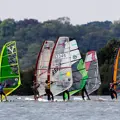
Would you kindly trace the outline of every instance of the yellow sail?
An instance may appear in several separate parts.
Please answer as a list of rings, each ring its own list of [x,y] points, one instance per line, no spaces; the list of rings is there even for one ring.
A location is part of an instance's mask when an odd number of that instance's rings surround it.
[[[114,70],[113,79],[113,83],[115,83],[119,81],[120,81],[120,49],[119,47],[117,54],[114,65]],[[119,91],[120,92],[119,86],[114,86],[114,89],[118,91],[117,92]]]

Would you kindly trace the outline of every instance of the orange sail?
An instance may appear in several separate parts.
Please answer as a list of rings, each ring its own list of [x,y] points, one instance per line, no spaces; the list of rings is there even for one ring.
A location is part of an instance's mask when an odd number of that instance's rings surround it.
[[[120,49],[119,47],[117,54],[114,65],[114,70],[113,79],[113,83],[115,83],[119,81],[120,81]],[[120,86],[114,86],[114,89],[118,92],[120,92]]]

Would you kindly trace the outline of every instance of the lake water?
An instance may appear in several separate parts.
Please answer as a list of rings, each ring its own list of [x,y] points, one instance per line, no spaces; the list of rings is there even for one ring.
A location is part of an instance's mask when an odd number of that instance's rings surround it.
[[[63,102],[45,102],[31,101],[27,101],[23,100],[27,97],[21,97],[21,99],[19,100],[15,98],[19,98],[16,96],[9,96],[8,99],[10,100],[14,100],[14,102],[1,102],[0,105],[0,120],[120,120],[120,97],[118,97],[118,101],[112,101],[110,97],[111,96],[90,96],[92,100],[88,101],[81,101]],[[95,101],[98,99],[103,99],[106,101]],[[32,98],[31,95],[30,97]]]

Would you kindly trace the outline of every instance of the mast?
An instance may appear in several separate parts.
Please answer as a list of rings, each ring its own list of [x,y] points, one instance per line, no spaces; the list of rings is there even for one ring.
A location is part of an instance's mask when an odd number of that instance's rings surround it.
[[[37,69],[38,69],[38,62],[39,62],[41,55],[42,50],[45,43],[45,41],[42,44],[41,48],[40,48],[40,51],[37,58],[37,61],[35,66],[35,73],[34,73],[34,82],[37,83],[38,81],[37,81]],[[35,85],[36,85],[36,84]]]

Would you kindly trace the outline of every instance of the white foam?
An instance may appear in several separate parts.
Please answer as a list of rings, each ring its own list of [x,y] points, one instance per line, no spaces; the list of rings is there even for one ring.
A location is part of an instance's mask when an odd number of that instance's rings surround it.
[[[38,101],[44,102],[48,102],[48,100],[42,98],[38,98]]]
[[[24,99],[30,101],[35,99],[31,98],[27,98],[27,97]]]
[[[73,100],[75,101],[79,101],[83,100],[82,97],[74,97]],[[84,99],[87,100],[86,96]]]
[[[105,99],[100,97],[101,98],[97,98],[99,99],[97,100],[106,101],[109,99]]]
[[[17,97],[16,99],[21,100],[22,98],[21,97]]]

